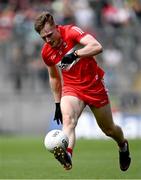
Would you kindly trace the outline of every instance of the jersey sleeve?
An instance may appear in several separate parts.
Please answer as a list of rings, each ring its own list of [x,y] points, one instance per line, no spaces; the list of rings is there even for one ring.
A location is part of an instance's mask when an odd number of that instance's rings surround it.
[[[55,64],[51,61],[49,53],[48,53],[45,48],[44,46],[41,52],[41,55],[44,62],[47,66],[54,66]]]
[[[76,26],[71,26],[70,29],[70,33],[69,31],[70,38],[77,42],[80,42],[81,38],[82,38],[89,33],[84,32],[81,28],[80,28]]]

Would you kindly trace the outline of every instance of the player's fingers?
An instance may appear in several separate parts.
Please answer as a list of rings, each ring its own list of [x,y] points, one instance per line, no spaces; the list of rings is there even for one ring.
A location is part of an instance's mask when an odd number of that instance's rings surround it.
[[[58,118],[54,118],[54,122],[55,120],[59,126],[59,119]]]
[[[60,124],[59,119],[56,120],[58,125]]]
[[[62,117],[62,115],[60,119],[61,124],[63,124]]]

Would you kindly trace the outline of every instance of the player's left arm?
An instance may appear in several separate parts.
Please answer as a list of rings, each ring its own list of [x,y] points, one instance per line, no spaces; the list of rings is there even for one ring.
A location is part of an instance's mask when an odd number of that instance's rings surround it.
[[[83,45],[83,47],[77,50],[74,50],[72,53],[68,54],[65,55],[62,60],[60,66],[63,69],[69,69],[76,63],[78,58],[85,57],[95,56],[96,55],[102,52],[102,47],[100,43],[91,35],[84,32],[79,28],[74,26],[70,30],[70,37],[73,41],[82,45]]]
[[[88,34],[86,35],[80,39],[80,44],[84,45],[83,46],[83,48],[76,50],[75,53],[76,53],[78,57],[85,57],[94,56],[102,52],[103,49],[102,46],[92,35]]]

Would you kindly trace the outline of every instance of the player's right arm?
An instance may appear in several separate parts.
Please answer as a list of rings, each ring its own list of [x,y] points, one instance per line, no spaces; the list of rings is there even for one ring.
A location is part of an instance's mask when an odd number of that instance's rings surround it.
[[[61,96],[62,92],[62,87],[61,76],[59,72],[58,67],[52,62],[50,54],[48,48],[47,44],[45,44],[41,52],[44,63],[48,66],[46,66],[48,70],[49,77],[49,81],[51,89],[54,99],[56,107],[55,112],[54,119],[57,123],[58,124],[62,123],[62,115],[60,105]]]
[[[55,102],[55,103],[59,103],[61,99],[62,87],[61,77],[58,69],[56,66],[47,66],[49,75],[49,81],[52,92]]]
[[[62,124],[62,115],[61,111],[60,104],[62,89],[62,85],[61,78],[58,68],[55,66],[47,66],[49,75],[49,79],[50,85],[52,92],[52,93],[54,97],[56,107],[55,111],[54,120],[57,122],[58,126],[61,122]]]

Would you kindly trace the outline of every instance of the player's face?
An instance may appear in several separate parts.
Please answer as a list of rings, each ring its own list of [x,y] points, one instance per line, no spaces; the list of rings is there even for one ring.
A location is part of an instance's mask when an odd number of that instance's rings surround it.
[[[57,26],[51,26],[47,23],[46,23],[43,29],[42,29],[40,34],[43,40],[47,43],[48,43],[54,48],[58,47],[61,43],[62,39],[61,40],[61,36],[59,32],[56,27]]]

